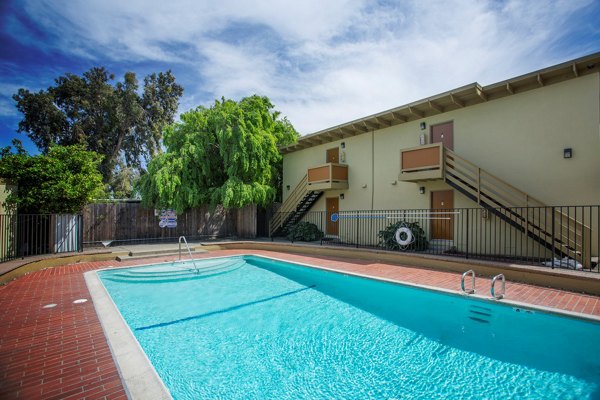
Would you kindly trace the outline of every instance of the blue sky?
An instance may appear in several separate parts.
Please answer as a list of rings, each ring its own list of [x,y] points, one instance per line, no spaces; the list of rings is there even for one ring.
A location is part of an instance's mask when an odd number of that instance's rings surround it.
[[[268,96],[303,135],[477,81],[484,85],[592,53],[600,51],[600,0],[533,1],[463,0],[364,1],[342,0],[266,1],[229,0],[213,1],[191,0],[153,1],[143,0],[0,0],[0,147],[8,145],[14,136],[22,139],[29,151],[35,151],[34,145],[16,131],[20,116],[11,97],[21,86],[35,92],[52,85],[55,78],[67,72],[79,74],[95,66],[106,66],[120,80],[126,71],[135,71],[140,80],[148,73],[171,69],[185,90],[179,111],[210,103],[223,96],[236,99],[255,93]]]

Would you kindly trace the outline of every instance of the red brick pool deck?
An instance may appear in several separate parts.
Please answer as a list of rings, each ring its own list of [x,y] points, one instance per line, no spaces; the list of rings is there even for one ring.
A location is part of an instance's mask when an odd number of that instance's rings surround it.
[[[108,261],[81,263],[52,268],[32,273],[0,287],[0,399],[126,399],[127,397],[84,280],[83,273],[91,270],[115,266],[139,265],[172,260],[176,257],[155,257],[157,258],[122,262]],[[373,263],[367,261],[318,256],[314,257],[267,251],[222,250],[205,253],[197,258],[242,254],[258,254],[315,265],[321,265],[343,271],[457,291],[460,287],[460,274],[412,267]],[[600,316],[600,297],[511,282],[507,282],[505,299],[541,306],[596,316]],[[476,287],[479,294],[489,294],[489,279],[478,278]],[[77,299],[89,299],[85,303],[73,304]],[[42,308],[48,304],[56,304],[55,308]]]

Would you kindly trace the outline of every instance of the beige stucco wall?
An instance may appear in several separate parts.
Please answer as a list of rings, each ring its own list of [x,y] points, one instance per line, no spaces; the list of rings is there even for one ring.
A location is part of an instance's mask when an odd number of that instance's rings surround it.
[[[16,190],[15,186],[9,184],[0,178],[0,259],[4,258],[7,255],[14,251],[11,232],[13,230],[14,220],[3,215],[7,213],[4,203],[11,190]]]
[[[428,143],[431,125],[452,121],[454,125],[454,151],[459,155],[548,205],[600,205],[600,79],[597,73],[496,100],[340,140],[284,155],[284,201],[309,168],[324,163],[327,149],[345,144],[345,149],[340,148],[341,162],[349,165],[349,188],[345,190],[327,191],[310,211],[325,211],[325,197],[337,197],[344,192],[344,199],[339,200],[340,211],[361,210],[426,209],[430,207],[431,191],[452,189],[441,180],[415,183],[398,181],[400,156],[400,149],[418,146],[420,134],[426,134]],[[508,235],[495,235],[491,253],[517,253],[543,257],[546,251],[531,239],[514,239],[510,231]],[[478,205],[455,190],[454,208],[474,208]],[[479,228],[484,233],[498,222],[493,218],[481,219],[481,225],[470,229],[474,235]],[[351,242],[356,236],[354,228],[347,224],[347,229],[339,234]],[[563,159],[563,148],[573,148],[573,159]],[[467,244],[456,235],[454,244],[461,251]],[[376,232],[363,232],[370,238],[360,238],[364,242],[375,240]],[[593,253],[598,254],[597,243],[592,243]],[[425,194],[419,194],[419,186],[425,186]],[[426,130],[420,129],[420,122],[426,122]],[[524,244],[526,249],[515,249],[515,242],[521,248]]]
[[[343,191],[329,191],[324,196],[338,196],[343,192],[345,198],[340,201],[340,210],[359,210],[413,208],[429,208],[430,191],[450,188],[441,181],[418,183],[396,182],[399,172],[399,149],[418,146],[421,133],[429,136],[429,126],[452,120],[454,124],[454,150],[459,155],[548,205],[584,205],[600,203],[600,85],[599,73],[586,76],[480,104],[321,145],[284,155],[284,200],[310,167],[324,163],[326,150],[345,142],[345,149],[340,149],[341,154],[345,154],[344,162],[349,165],[349,188]],[[475,207],[475,203],[455,192],[454,207]],[[563,159],[563,148],[573,148],[573,159]],[[322,212],[325,208],[325,202],[323,197],[311,210]],[[418,186],[425,186],[426,194],[419,194]],[[427,124],[426,131],[419,128],[421,121]],[[286,185],[291,185],[291,190],[286,190]]]
[[[8,195],[9,195],[10,191],[14,190],[17,188],[15,186],[10,184],[4,180],[0,178],[0,214],[4,214],[7,212],[6,208],[4,204]]]

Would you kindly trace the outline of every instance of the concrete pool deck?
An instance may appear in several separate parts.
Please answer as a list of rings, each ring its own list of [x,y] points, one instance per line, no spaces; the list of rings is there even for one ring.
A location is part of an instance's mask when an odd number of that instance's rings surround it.
[[[84,272],[110,267],[139,265],[175,260],[178,256],[159,256],[155,258],[121,261],[109,260],[68,264],[30,273],[0,287],[0,398],[91,399],[126,399],[127,395],[84,279]],[[199,259],[210,257],[243,254],[256,254],[311,265],[322,265],[337,271],[459,292],[461,274],[402,265],[394,265],[368,260],[316,255],[305,255],[271,251],[238,249],[234,250],[213,250],[194,256]],[[552,310],[581,314],[593,318],[600,317],[600,297],[572,292],[507,281],[505,302],[523,303]],[[477,293],[489,298],[489,279],[478,278],[476,284]],[[88,299],[86,303],[72,303],[80,299]],[[42,308],[52,304],[57,305],[50,308]]]

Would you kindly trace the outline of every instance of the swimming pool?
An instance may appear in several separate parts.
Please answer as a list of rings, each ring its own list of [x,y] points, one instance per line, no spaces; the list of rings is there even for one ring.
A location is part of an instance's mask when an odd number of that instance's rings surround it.
[[[188,271],[195,266],[185,263],[100,271],[100,278],[127,323],[172,396],[177,399],[218,398],[389,398],[455,398],[459,399],[504,398],[592,399],[600,396],[600,324],[471,298],[329,272],[256,256],[241,256],[196,261],[200,273]]]

